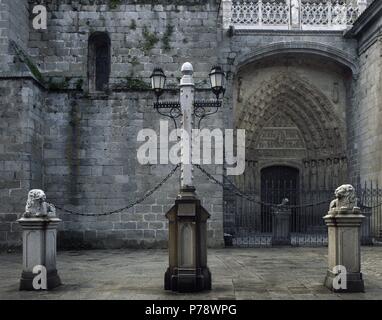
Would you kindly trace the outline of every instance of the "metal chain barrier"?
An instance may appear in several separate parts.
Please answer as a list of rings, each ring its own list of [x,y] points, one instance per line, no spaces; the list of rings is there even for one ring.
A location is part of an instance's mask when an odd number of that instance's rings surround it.
[[[377,208],[382,206],[382,202],[378,203],[376,205],[370,206],[365,205],[361,203],[361,204],[358,205],[363,209],[367,209],[369,210]]]
[[[259,201],[253,198],[253,196],[246,194],[239,189],[228,177],[223,174],[223,179],[229,183],[234,189],[234,194],[247,200],[254,203],[261,205],[272,207],[277,207],[300,208],[315,206],[323,204],[329,204],[332,199],[327,200],[309,204],[299,205],[285,205],[270,203]],[[224,188],[226,187],[223,182],[221,182],[215,178],[212,174],[208,172],[199,165],[195,166],[212,181],[216,184]]]
[[[171,171],[162,181],[153,188],[144,194],[142,197],[122,208],[115,210],[97,214],[86,213],[82,213],[74,211],[57,206],[55,208],[63,212],[74,215],[81,216],[92,216],[97,217],[102,216],[106,216],[125,211],[143,202],[153,194],[165,184],[175,173],[179,168],[181,164],[177,164]],[[228,177],[223,174],[223,179],[229,183],[233,188],[234,194],[251,202],[261,205],[272,207],[279,207],[281,206],[291,208],[301,208],[315,206],[329,203],[332,199],[327,200],[309,204],[299,205],[283,205],[271,203],[268,203],[256,200],[253,196],[247,194],[241,191]],[[195,165],[207,178],[216,184],[226,189],[226,185],[222,182],[216,179],[212,174],[208,172],[199,165]],[[382,202],[378,204],[373,206],[366,206],[362,204],[360,206],[367,209],[373,209],[382,206]]]
[[[162,181],[153,188],[147,192],[140,198],[132,203],[131,203],[124,207],[116,210],[111,211],[98,214],[85,213],[81,213],[55,206],[55,208],[66,213],[79,216],[91,216],[93,217],[106,216],[121,212],[129,209],[143,202],[144,201],[164,185],[175,173],[179,168],[181,164],[177,164],[171,171]]]

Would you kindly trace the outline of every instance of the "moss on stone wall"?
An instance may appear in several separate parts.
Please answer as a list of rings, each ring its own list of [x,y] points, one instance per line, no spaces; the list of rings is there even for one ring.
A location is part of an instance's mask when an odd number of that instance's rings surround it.
[[[151,88],[151,86],[147,83],[141,79],[132,77],[127,77],[126,80],[126,88],[130,90],[143,91],[152,89]]]
[[[156,34],[149,31],[146,25],[145,25],[142,30],[143,42],[142,41],[140,45],[141,49],[145,52],[146,55],[151,49],[153,49],[160,39],[158,38]]]
[[[75,88],[76,86],[76,90],[80,91],[84,90],[83,89],[84,80],[83,79],[79,79],[76,81]]]
[[[174,26],[173,26],[170,24],[169,23],[166,27],[166,30],[162,38],[163,49],[166,51],[167,51],[171,50],[170,41],[174,31]]]
[[[129,27],[130,30],[136,30],[136,26],[137,27],[135,19],[132,19],[130,24]]]
[[[66,78],[58,80],[49,79],[47,83],[47,86],[49,90],[56,91],[68,89],[69,87],[70,78],[68,77],[64,77]]]
[[[11,41],[11,45],[14,50],[17,57],[27,66],[31,73],[36,79],[42,83],[44,83],[44,79],[41,73],[38,68],[34,63],[27,53],[26,53],[13,41]]]
[[[110,4],[109,5],[111,9],[115,9],[121,4],[121,0],[110,0]]]

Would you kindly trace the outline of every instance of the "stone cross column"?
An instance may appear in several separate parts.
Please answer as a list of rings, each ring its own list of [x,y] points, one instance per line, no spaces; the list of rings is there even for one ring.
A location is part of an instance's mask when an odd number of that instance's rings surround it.
[[[182,123],[181,158],[181,189],[193,188],[192,163],[192,137],[193,115],[194,92],[195,88],[193,77],[193,67],[191,63],[186,62],[183,65],[181,70],[183,74],[183,76],[180,82],[180,102],[182,113]]]
[[[46,197],[42,190],[31,190],[28,195],[28,199],[25,212],[22,218],[17,221],[21,224],[23,232],[23,269],[20,282],[20,290],[50,290],[62,284],[56,268],[56,246],[57,228],[61,220],[55,217],[55,207],[45,201]]]
[[[337,198],[331,202],[329,212],[324,218],[325,222],[328,227],[328,269],[324,284],[326,287],[335,292],[364,292],[364,283],[361,271],[361,256],[360,252],[361,236],[361,225],[364,218],[356,204],[355,189],[350,185],[342,185],[336,189],[335,194]]]

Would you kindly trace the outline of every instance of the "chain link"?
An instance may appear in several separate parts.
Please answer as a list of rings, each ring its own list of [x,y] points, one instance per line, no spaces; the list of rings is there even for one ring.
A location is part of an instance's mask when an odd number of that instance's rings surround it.
[[[223,174],[223,179],[229,183],[234,189],[234,194],[247,200],[254,203],[265,206],[273,207],[294,208],[301,208],[315,206],[327,203],[328,203],[332,200],[327,200],[309,204],[299,205],[285,205],[270,203],[259,201],[253,198],[253,196],[246,194],[239,189],[228,177]],[[216,179],[212,174],[208,172],[199,165],[195,166],[212,181],[216,184],[226,189],[226,185],[222,182]]]
[[[93,216],[95,217],[106,216],[121,212],[129,209],[143,202],[144,201],[164,185],[175,173],[179,168],[181,164],[177,164],[171,171],[162,181],[153,188],[147,192],[140,198],[126,206],[122,208],[115,210],[98,214],[95,214],[81,213],[70,210],[56,206],[55,207],[59,210],[69,214],[80,216]]]
[[[378,208],[382,206],[382,202],[378,203],[376,205],[370,206],[365,205],[361,203],[359,205],[360,208],[365,209],[369,209],[367,210]]]
[[[165,184],[175,173],[179,168],[181,164],[177,164],[171,171],[162,181],[153,188],[147,192],[140,198],[124,207],[119,209],[98,214],[81,213],[67,209],[58,206],[54,206],[61,211],[70,214],[80,216],[93,216],[95,217],[106,216],[122,212],[127,210],[143,202],[153,194]],[[260,205],[272,207],[280,207],[280,204],[268,203],[256,200],[253,196],[246,194],[239,189],[228,177],[223,174],[223,179],[229,183],[232,186],[234,194],[249,201]],[[213,182],[223,188],[226,188],[226,185],[222,182],[216,179],[212,174],[208,172],[199,165],[194,165],[205,175]],[[292,208],[299,208],[315,206],[331,202],[331,198],[327,200],[309,204],[299,205],[282,205],[283,207]],[[372,207],[361,204],[361,208],[373,209],[381,206],[382,202]]]

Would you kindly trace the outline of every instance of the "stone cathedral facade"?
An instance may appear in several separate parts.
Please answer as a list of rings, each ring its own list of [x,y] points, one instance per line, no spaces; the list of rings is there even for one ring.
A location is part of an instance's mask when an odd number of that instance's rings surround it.
[[[197,97],[211,99],[208,76],[212,66],[220,65],[228,77],[222,110],[203,122],[203,127],[246,129],[246,169],[243,175],[231,178],[239,188],[259,200],[266,200],[269,181],[290,181],[297,194],[333,189],[343,183],[361,184],[365,181],[382,179],[382,0],[348,0],[115,0],[0,0],[0,247],[5,248],[21,245],[21,234],[16,218],[23,213],[28,190],[36,188],[45,190],[49,201],[60,207],[82,213],[102,213],[123,207],[141,197],[171,171],[172,165],[140,165],[137,160],[137,132],[145,127],[159,131],[160,120],[165,120],[152,108],[155,97],[150,88],[150,75],[155,67],[160,66],[167,74],[166,99],[177,99],[181,65],[188,60],[194,65]],[[110,248],[131,247],[161,247],[167,245],[168,225],[165,215],[177,196],[179,180],[178,173],[148,199],[126,211],[103,217],[83,217],[60,212],[61,223],[58,242],[60,247]],[[211,215],[208,225],[209,246],[223,246],[225,234],[234,232],[240,213],[245,211],[248,218],[257,205],[238,204],[230,189],[214,183],[199,171],[194,170],[197,192]],[[33,7],[43,4],[47,10],[47,29],[35,29]],[[204,168],[222,181],[224,165],[209,165]]]

